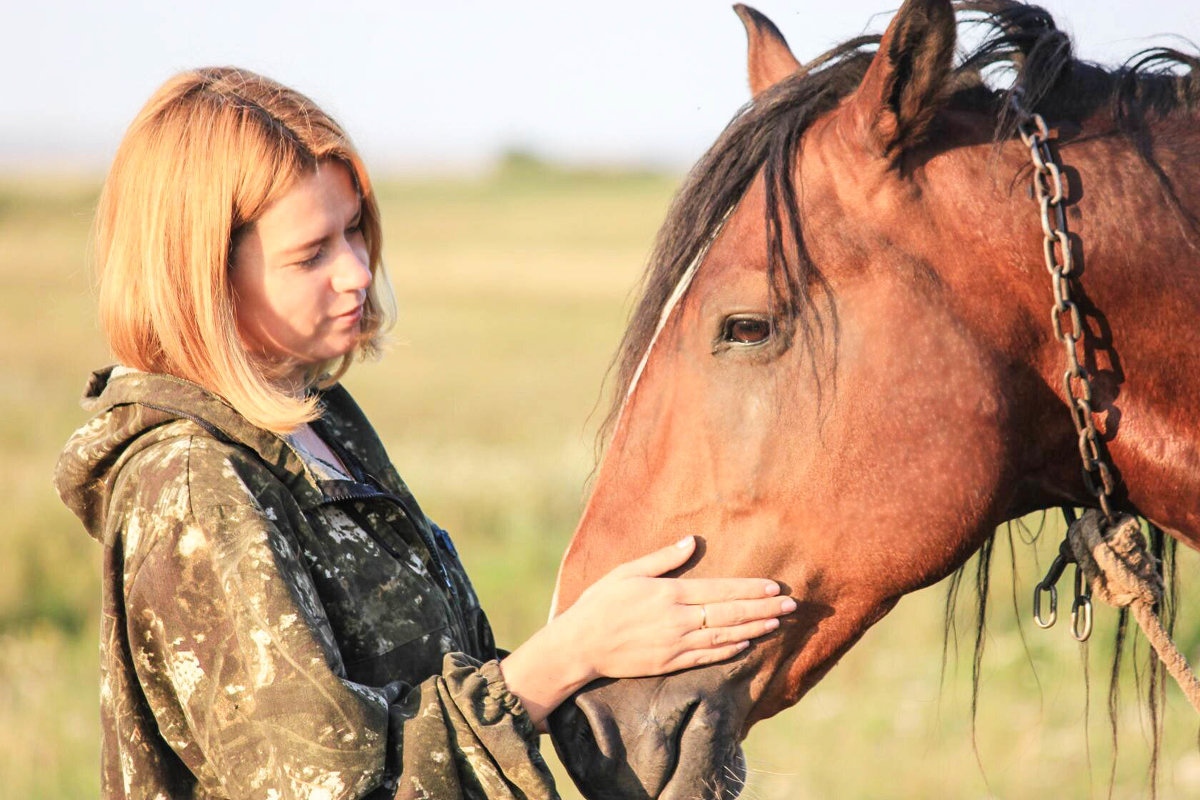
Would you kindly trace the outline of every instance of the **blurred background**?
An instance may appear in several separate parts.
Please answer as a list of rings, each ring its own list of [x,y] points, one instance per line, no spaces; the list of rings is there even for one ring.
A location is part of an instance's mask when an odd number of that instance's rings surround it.
[[[350,2],[51,2],[5,7],[0,98],[0,348],[6,375],[0,386],[0,483],[8,497],[0,554],[0,795],[16,798],[92,798],[98,795],[97,636],[99,549],[55,498],[49,479],[59,447],[85,417],[76,402],[87,373],[109,361],[94,315],[86,239],[100,182],[123,129],[152,91],[175,70],[203,64],[238,64],[267,74],[309,94],[348,127],[376,175],[385,225],[385,257],[401,306],[392,349],[381,363],[358,366],[346,378],[425,508],[454,534],[502,643],[517,644],[543,622],[558,562],[582,505],[605,372],[658,224],[681,177],[747,97],[743,29],[727,3],[691,0],[634,3]],[[1148,727],[1132,672],[1116,705],[1123,735],[1114,754],[1106,714],[1113,613],[1103,608],[1098,633],[1084,650],[1062,630],[1034,631],[1028,621],[1030,591],[1057,547],[1060,529],[1032,519],[1010,554],[1005,531],[998,545],[977,726],[972,736],[970,690],[973,599],[964,590],[943,661],[944,584],[907,597],[800,705],[757,727],[748,740],[751,798],[1108,797],[1111,768],[1117,797],[1147,797]],[[1046,2],[1086,58],[1112,64],[1166,34],[1198,35],[1200,11],[1192,2]],[[896,2],[771,0],[757,6],[777,23],[802,61],[855,34],[884,27]],[[1198,721],[1173,685],[1169,687],[1160,797],[1200,796]],[[1182,555],[1181,646],[1194,664],[1200,655],[1200,587],[1188,586],[1198,560]]]

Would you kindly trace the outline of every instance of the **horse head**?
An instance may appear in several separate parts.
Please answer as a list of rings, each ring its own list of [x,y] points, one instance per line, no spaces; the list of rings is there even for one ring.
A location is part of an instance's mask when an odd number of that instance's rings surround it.
[[[797,702],[901,596],[937,581],[962,565],[1001,522],[1042,507],[1089,502],[1080,474],[1077,438],[1062,395],[1062,349],[1052,332],[1037,203],[1028,196],[1030,151],[1004,130],[1007,95],[984,81],[982,63],[954,64],[958,21],[951,0],[906,0],[881,37],[862,37],[805,66],[799,63],[774,25],[754,10],[737,7],[748,32],[752,100],[690,174],[660,233],[645,285],[617,361],[617,397],[593,491],[560,570],[554,610],[561,611],[615,564],[687,534],[698,534],[703,546],[682,572],[690,576],[766,576],[778,580],[799,605],[778,629],[732,661],[665,676],[595,684],[556,712],[553,725],[563,761],[589,797],[724,797],[736,794],[743,776],[738,744],[753,724]],[[1041,9],[996,2],[960,4],[959,11],[988,11],[997,33],[977,52],[1006,55],[1033,101],[1058,108],[1062,140],[1096,126],[1107,104],[1077,97],[1081,80],[1095,98],[1111,74],[1072,60],[1067,41]],[[1158,188],[1096,177],[1083,204],[1078,177],[1070,190],[1072,230],[1105,252],[1088,261],[1088,321],[1135,326],[1140,310],[1108,276],[1135,259],[1117,224]],[[1093,336],[1088,352],[1101,428],[1131,487],[1152,485],[1166,465],[1120,449],[1115,401],[1124,374],[1111,343]],[[1100,135],[1061,145],[1070,165],[1102,163],[1131,180],[1151,173],[1125,138]],[[1120,411],[1131,440],[1162,419],[1159,380],[1148,380]],[[1169,528],[1192,528],[1151,491],[1131,489],[1121,502],[1156,512]],[[1125,366],[1153,361],[1154,342],[1131,330],[1122,342]],[[1188,307],[1162,312],[1177,316],[1189,349],[1195,345]],[[1194,423],[1182,448],[1196,462]],[[1193,509],[1200,495],[1194,475],[1188,484]]]

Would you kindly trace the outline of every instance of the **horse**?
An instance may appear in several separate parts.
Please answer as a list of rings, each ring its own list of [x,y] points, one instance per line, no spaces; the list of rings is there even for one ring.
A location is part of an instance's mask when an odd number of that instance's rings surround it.
[[[1043,508],[1098,505],[1080,467],[1080,439],[1067,405],[1077,405],[1050,309],[1058,304],[1043,260],[1045,237],[1029,179],[1034,171],[1020,121],[1038,113],[1066,181],[1062,218],[1082,339],[1078,349],[1099,450],[1113,467],[1113,510],[1141,515],[1193,549],[1200,546],[1200,373],[1196,372],[1200,310],[1200,119],[1200,58],[1158,47],[1113,70],[1079,61],[1047,11],[1014,1],[905,0],[881,36],[856,37],[806,65],[799,62],[774,24],[751,8],[735,6],[748,32],[751,99],[685,179],[662,225],[614,367],[614,396],[589,500],[562,562],[551,614],[562,613],[594,581],[623,560],[688,534],[700,533],[701,549],[677,575],[773,576],[800,605],[777,630],[733,659],[660,677],[607,681],[590,686],[558,710],[550,723],[563,763],[588,798],[736,797],[744,775],[739,744],[752,725],[797,703],[901,597],[950,575],[989,542],[998,525]],[[980,43],[970,54],[956,56],[962,26],[983,25]]]

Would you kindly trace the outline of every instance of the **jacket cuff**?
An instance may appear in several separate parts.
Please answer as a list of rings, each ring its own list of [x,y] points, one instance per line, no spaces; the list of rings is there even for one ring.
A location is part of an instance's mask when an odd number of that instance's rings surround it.
[[[450,652],[444,656],[442,675],[455,694],[475,695],[478,699],[476,709],[479,721],[486,725],[494,725],[506,717],[510,718],[517,732],[528,741],[537,743],[538,733],[521,700],[507,686],[498,660],[492,660],[482,663],[461,652]]]

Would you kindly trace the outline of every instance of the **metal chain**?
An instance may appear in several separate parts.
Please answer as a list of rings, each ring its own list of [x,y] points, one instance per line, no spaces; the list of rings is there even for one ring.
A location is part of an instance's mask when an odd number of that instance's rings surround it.
[[[1076,273],[1066,224],[1064,179],[1048,142],[1050,137],[1043,117],[1026,109],[1018,91],[1012,97],[1022,141],[1029,150],[1033,168],[1032,187],[1039,206],[1046,266],[1051,277],[1054,300],[1050,313],[1054,335],[1063,346],[1067,364],[1063,377],[1063,387],[1077,436],[1084,484],[1095,497],[1105,520],[1098,523],[1089,511],[1077,524],[1073,509],[1063,508],[1069,531],[1046,577],[1035,587],[1033,605],[1035,623],[1044,628],[1054,624],[1057,614],[1057,582],[1068,563],[1076,562],[1075,585],[1071,632],[1081,643],[1089,638],[1093,625],[1092,584],[1102,588],[1098,595],[1112,605],[1132,606],[1134,616],[1164,665],[1196,709],[1200,712],[1200,683],[1162,625],[1155,607],[1162,595],[1149,592],[1149,600],[1133,590],[1153,583],[1154,558],[1145,553],[1140,531],[1135,537],[1129,535],[1129,525],[1141,524],[1126,516],[1119,531],[1110,503],[1115,486],[1113,475],[1101,449],[1092,414],[1093,391],[1089,375],[1078,359],[1077,347],[1084,333],[1079,306],[1071,300],[1070,281]],[[1043,616],[1041,600],[1043,593],[1049,593],[1049,616]],[[1131,558],[1131,542],[1136,542],[1141,561]],[[1158,586],[1161,590],[1161,565],[1157,565]],[[1112,541],[1124,537],[1123,543],[1114,545]],[[1133,569],[1140,562],[1142,570]]]
[[[1032,188],[1039,205],[1045,263],[1051,278],[1054,302],[1051,308],[1051,321],[1054,335],[1063,346],[1067,367],[1063,376],[1063,387],[1077,436],[1084,483],[1110,523],[1114,520],[1110,500],[1115,488],[1113,475],[1101,449],[1092,409],[1093,395],[1090,377],[1078,358],[1077,347],[1084,333],[1081,311],[1071,296],[1071,279],[1076,273],[1066,222],[1065,201],[1065,179],[1049,145],[1049,132],[1043,117],[1026,109],[1017,94],[1013,97],[1013,106],[1018,118],[1018,131],[1022,141],[1029,150],[1033,167]]]

